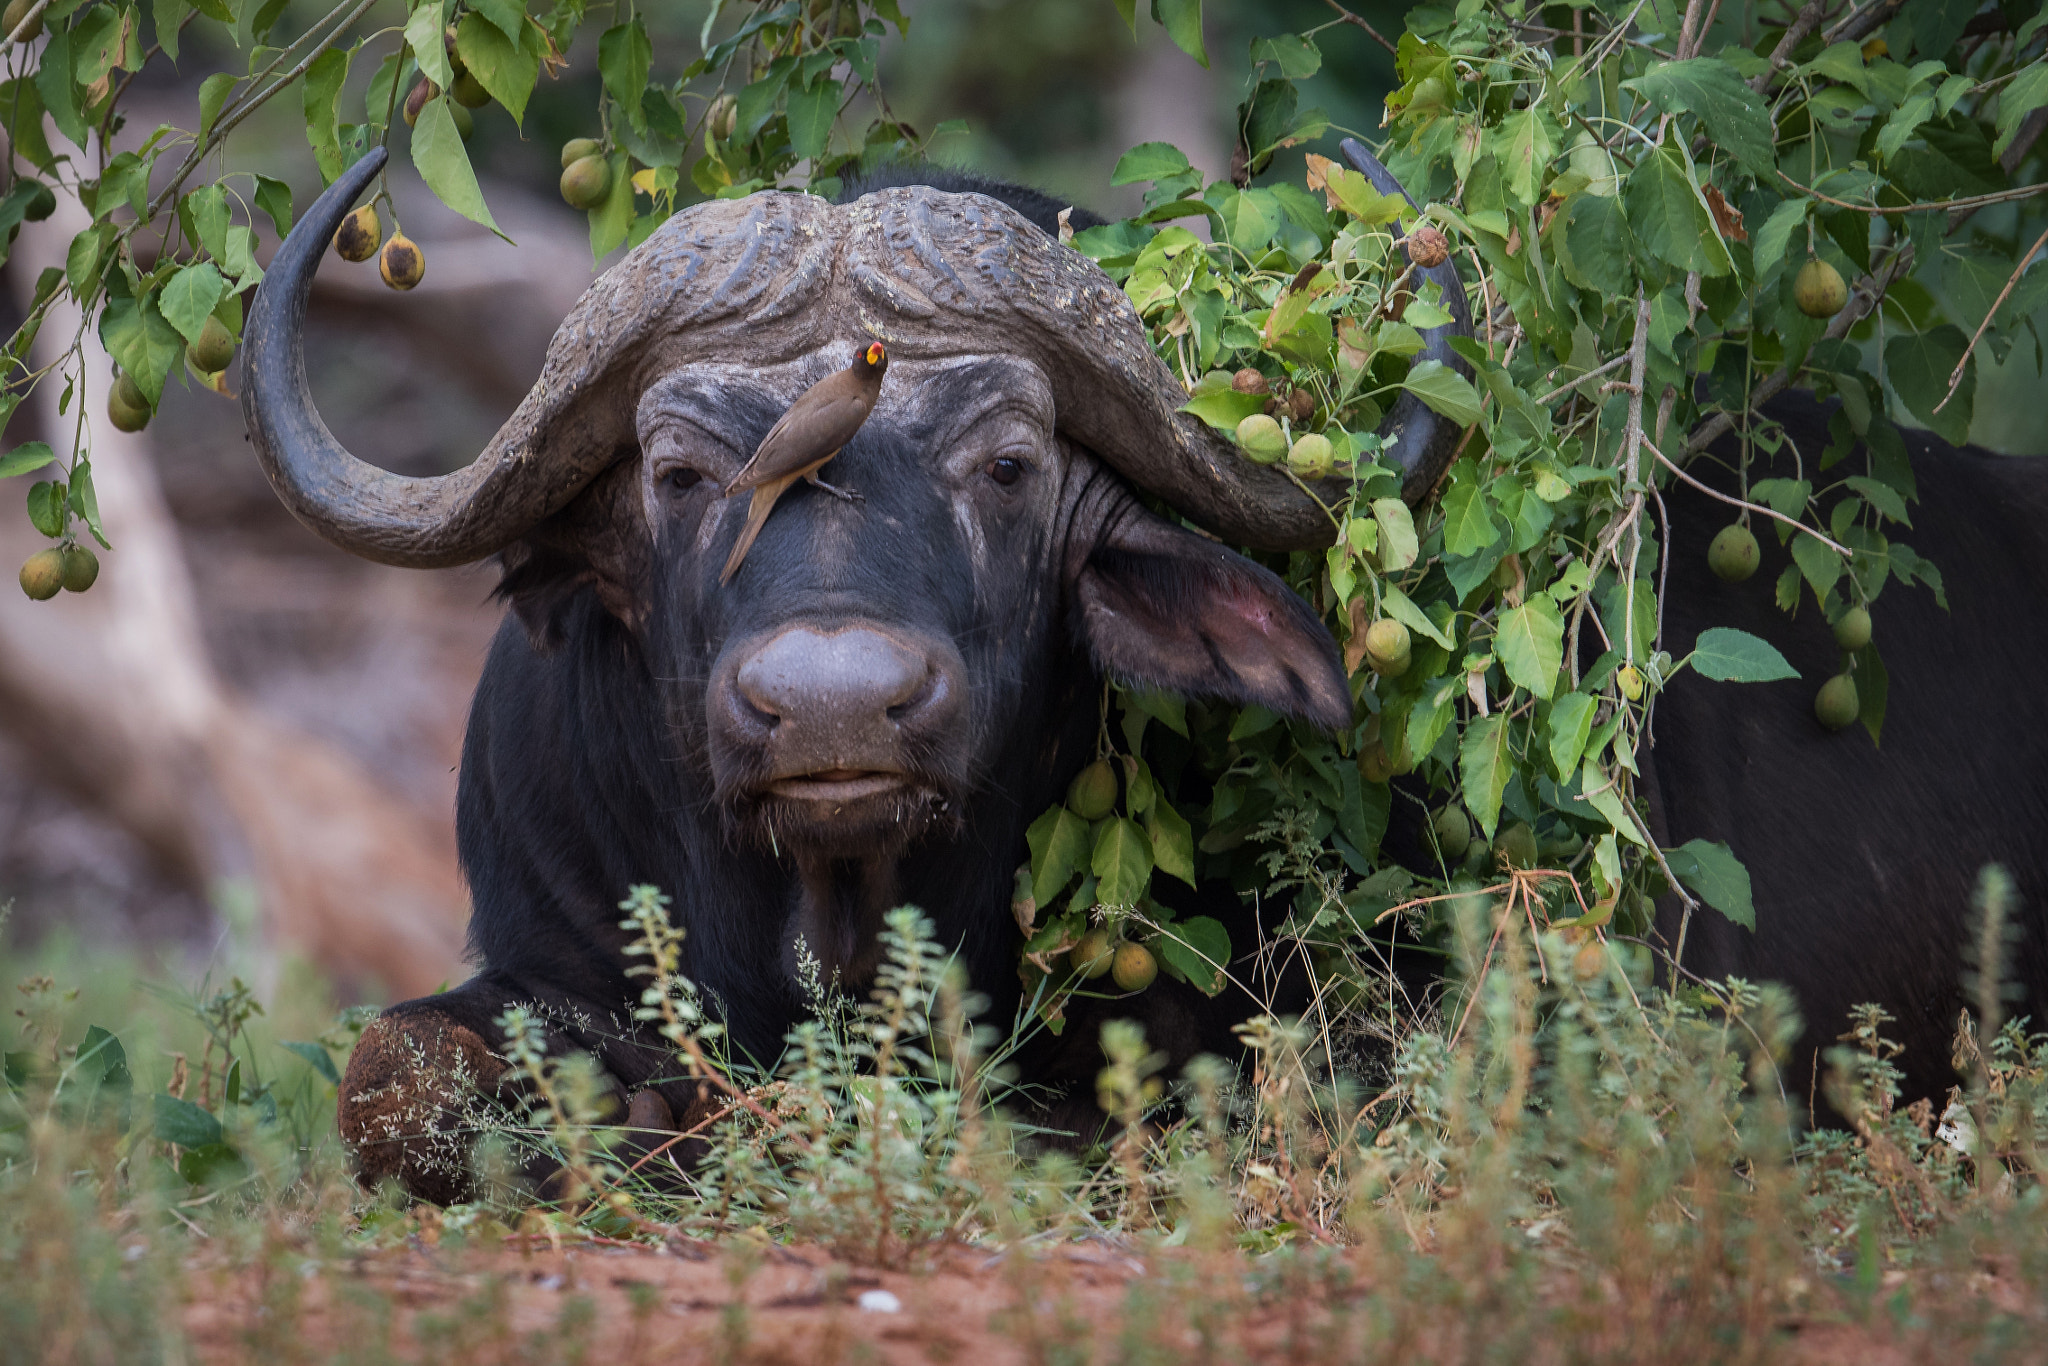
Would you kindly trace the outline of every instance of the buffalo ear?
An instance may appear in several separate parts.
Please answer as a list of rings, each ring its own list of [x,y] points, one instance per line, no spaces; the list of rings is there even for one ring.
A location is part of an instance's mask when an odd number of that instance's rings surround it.
[[[1257,704],[1335,732],[1352,724],[1353,704],[1334,638],[1313,611],[1273,573],[1222,546],[1169,523],[1132,503],[1091,550],[1074,578],[1075,632],[1104,672],[1129,683],[1238,704]]]
[[[595,479],[572,502],[503,554],[504,573],[495,595],[511,604],[537,649],[545,652],[562,643],[565,611],[585,585],[592,585],[604,609],[636,632],[648,613],[651,543],[639,489],[640,462],[638,448],[622,448],[621,458]]]

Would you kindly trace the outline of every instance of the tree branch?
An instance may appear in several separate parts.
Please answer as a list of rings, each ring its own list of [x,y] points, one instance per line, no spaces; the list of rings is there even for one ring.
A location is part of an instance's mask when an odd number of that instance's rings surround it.
[[[1361,29],[1371,37],[1390,54],[1398,55],[1398,47],[1389,41],[1362,17],[1350,11],[1336,0],[1326,0],[1327,5],[1338,15],[1340,21]]]
[[[1824,7],[1820,0],[1807,0],[1770,54],[1765,71],[1749,82],[1750,88],[1760,95],[1765,93],[1775,79],[1778,73],[1788,62],[1791,54],[1822,20]]]
[[[1803,523],[1763,505],[1720,492],[1692,476],[1673,462],[1645,438],[1644,444],[1666,468],[1682,481],[1699,492],[1728,505],[1778,521],[1813,538],[1845,558],[1851,557],[1852,551]]]
[[[1988,329],[1999,308],[2004,304],[2036,253],[2048,244],[2048,229],[2044,231],[2022,256],[2019,262],[1970,340],[1963,355],[1952,372],[1944,398],[1933,409],[1934,414],[1941,412],[1956,393],[1975,346]]]
[[[2048,193],[2048,181],[2011,190],[1944,201],[1927,201],[1894,206],[1877,206],[1861,205],[1835,198],[1797,181],[1781,170],[1777,174],[1786,184],[1803,194],[1833,206],[1874,216],[1886,216],[1896,214],[1971,210],[1999,203],[2021,200]]]

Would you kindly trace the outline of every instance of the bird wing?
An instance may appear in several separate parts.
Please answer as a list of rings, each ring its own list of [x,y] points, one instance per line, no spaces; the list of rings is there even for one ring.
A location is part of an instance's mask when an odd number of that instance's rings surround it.
[[[823,398],[807,405],[808,391],[787,409],[743,468],[723,490],[727,497],[803,471],[833,454],[856,434],[870,413],[871,398],[861,393]],[[800,416],[809,431],[803,450],[790,446],[792,421]]]

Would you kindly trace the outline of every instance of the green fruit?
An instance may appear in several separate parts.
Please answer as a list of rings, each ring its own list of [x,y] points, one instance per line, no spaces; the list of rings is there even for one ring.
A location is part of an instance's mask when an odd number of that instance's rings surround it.
[[[1334,454],[1330,441],[1320,434],[1310,433],[1297,438],[1287,453],[1289,468],[1305,482],[1325,478],[1331,470]]]
[[[1287,453],[1288,447],[1285,435],[1279,424],[1273,417],[1263,414],[1253,414],[1241,420],[1236,429],[1237,441],[1251,460],[1261,465],[1271,465]]]
[[[1383,618],[1373,623],[1368,629],[1365,642],[1367,659],[1374,672],[1384,677],[1398,677],[1408,670],[1412,657],[1412,641],[1408,628],[1400,621],[1390,618]]]
[[[1535,833],[1527,823],[1517,821],[1505,826],[1498,832],[1492,848],[1496,863],[1504,861],[1509,867],[1523,869],[1534,867],[1538,861],[1538,847]]]
[[[65,590],[73,592],[85,592],[94,584],[100,569],[99,561],[92,550],[82,545],[72,545],[61,550],[62,585]]]
[[[108,394],[108,415],[116,429],[128,433],[139,432],[146,427],[151,417],[151,411],[145,396],[131,376],[124,372],[117,379]]]
[[[35,4],[35,0],[10,0],[0,18],[0,34],[15,36],[15,30]],[[42,15],[38,14],[27,29],[18,35],[18,41],[23,44],[31,42],[42,35],[44,28]]]
[[[1079,817],[1090,822],[1106,817],[1114,809],[1118,788],[1115,772],[1109,760],[1099,759],[1085,768],[1072,780],[1067,793],[1066,805]]]
[[[1820,319],[1830,318],[1842,311],[1848,300],[1847,286],[1836,267],[1817,257],[1812,257],[1803,265],[1794,280],[1795,302],[1800,311],[1810,317]]]
[[[562,174],[559,185],[561,196],[572,207],[584,210],[592,209],[605,200],[611,181],[611,169],[606,159],[593,153],[573,163]]]
[[[1732,523],[1718,532],[1709,546],[1709,565],[1714,575],[1727,582],[1741,582],[1752,576],[1760,564],[1760,551],[1756,538],[1747,527],[1739,523]]]
[[[62,552],[56,548],[48,548],[34,554],[23,564],[19,574],[19,584],[29,598],[40,601],[54,597],[63,586],[64,572]]]
[[[1867,609],[1859,606],[1850,609],[1834,624],[1833,631],[1836,642],[1842,650],[1850,652],[1861,650],[1869,644],[1872,637],[1872,623],[1870,614]]]
[[[402,291],[412,289],[420,283],[424,275],[424,258],[417,245],[401,233],[395,233],[385,244],[379,256],[380,275],[389,288]]]
[[[1099,978],[1112,970],[1115,956],[1107,929],[1095,928],[1085,932],[1070,951],[1070,964],[1079,975],[1090,980]]]
[[[730,139],[736,127],[736,99],[729,94],[717,96],[707,109],[707,123],[712,137],[720,141]]]
[[[1386,784],[1396,773],[1396,766],[1384,743],[1376,738],[1361,745],[1356,758],[1358,772],[1364,781],[1375,784]]]
[[[208,374],[216,374],[226,369],[233,359],[236,349],[235,337],[217,317],[208,316],[203,325],[200,337],[188,349],[188,355],[196,369]]]
[[[466,142],[471,136],[474,130],[474,118],[470,110],[459,104],[450,104],[451,118],[461,139]]]
[[[1817,719],[1830,730],[1840,730],[1854,722],[1860,714],[1860,703],[1853,677],[1843,674],[1828,679],[1821,687],[1816,696],[1814,707]]]
[[[475,76],[466,69],[457,74],[449,91],[458,105],[472,109],[481,107],[489,103],[491,99],[489,92]]]
[[[575,138],[565,143],[561,151],[560,167],[565,170],[578,161],[599,153],[602,147],[597,139],[587,138]]]
[[[1431,824],[1442,856],[1447,862],[1458,860],[1464,856],[1471,844],[1471,827],[1465,812],[1454,806],[1447,806],[1437,813]]]
[[[1111,971],[1112,979],[1119,988],[1127,992],[1140,991],[1150,986],[1158,974],[1158,963],[1151,951],[1142,944],[1125,943],[1116,950],[1113,956]]]
[[[1624,665],[1617,673],[1616,677],[1619,688],[1626,699],[1632,702],[1640,700],[1643,694],[1644,686],[1640,672],[1632,665]]]
[[[374,205],[364,205],[351,212],[343,221],[334,236],[334,249],[342,259],[358,263],[366,261],[375,256],[382,239],[380,222]]]

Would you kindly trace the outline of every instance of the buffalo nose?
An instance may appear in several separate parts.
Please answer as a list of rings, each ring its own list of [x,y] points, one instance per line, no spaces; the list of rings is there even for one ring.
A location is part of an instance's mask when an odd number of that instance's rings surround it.
[[[778,632],[741,664],[735,680],[740,694],[752,707],[780,722],[790,719],[825,738],[838,730],[850,741],[875,724],[898,720],[930,691],[934,673],[926,654],[875,630],[854,628],[826,634],[803,627]]]

